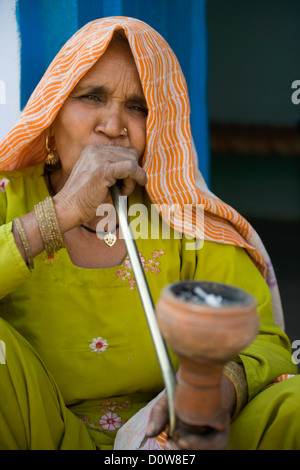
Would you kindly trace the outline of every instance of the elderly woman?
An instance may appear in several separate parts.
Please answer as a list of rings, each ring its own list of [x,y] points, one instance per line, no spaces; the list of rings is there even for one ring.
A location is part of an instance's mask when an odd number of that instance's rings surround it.
[[[165,41],[148,25],[130,18],[106,18],[89,23],[70,39],[54,60],[33,94],[17,124],[0,145],[0,299],[0,338],[3,352],[0,368],[1,405],[0,422],[0,449],[113,449],[116,434],[130,418],[148,413],[147,405],[164,387],[158,363],[111,198],[110,189],[118,180],[122,181],[121,193],[128,198],[128,208],[140,202],[148,209],[146,221],[151,227],[151,204],[162,207],[178,204],[174,217],[162,210],[162,218],[171,228],[170,238],[162,237],[162,222],[156,239],[141,237],[136,241],[154,303],[158,300],[162,286],[181,279],[205,279],[231,284],[247,290],[257,299],[261,325],[259,336],[238,357],[222,383],[225,413],[232,419],[228,448],[300,448],[296,402],[293,398],[298,382],[297,376],[261,391],[277,377],[297,372],[292,360],[289,341],[279,324],[282,320],[279,299],[271,264],[256,233],[240,215],[209,192],[196,168],[189,121],[189,104],[185,81],[175,56]],[[186,433],[179,441],[167,440],[164,448],[185,449],[218,448],[224,446],[224,434],[217,431],[208,435]],[[167,425],[166,401],[163,393],[160,401],[154,403],[149,425],[142,437],[151,437],[155,448],[160,448],[161,439],[155,438]],[[205,204],[205,230],[187,223],[180,238],[182,206]],[[190,234],[203,241],[197,250],[189,250]],[[235,379],[245,384],[237,393]],[[174,368],[178,369],[178,360],[171,351]]]

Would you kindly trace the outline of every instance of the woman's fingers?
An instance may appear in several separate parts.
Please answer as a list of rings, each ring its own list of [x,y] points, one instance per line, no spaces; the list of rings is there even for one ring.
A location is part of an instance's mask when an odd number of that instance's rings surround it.
[[[109,164],[109,168],[106,168],[106,179],[110,182],[110,186],[114,185],[117,180],[122,180],[121,189],[122,194],[128,195],[134,190],[136,183],[142,186],[146,185],[148,180],[147,176],[144,170],[140,167],[136,161],[130,160],[124,160],[126,161],[111,163]]]
[[[165,449],[170,450],[223,450],[227,447],[228,441],[229,432],[229,428],[226,428],[221,431],[212,430],[208,432],[201,434],[187,434],[181,437],[176,440],[168,440],[165,444]]]
[[[122,194],[128,196],[134,189],[136,183],[143,186],[147,183],[147,177],[144,169],[139,166],[137,153],[136,149],[111,146],[89,146],[84,149],[80,157],[76,163],[64,186],[56,198],[60,202],[64,209],[70,212],[70,227],[85,223],[95,218],[97,209],[101,204],[106,203],[109,193],[109,188],[115,184],[117,180],[123,180],[120,189]]]
[[[93,182],[95,181],[104,188],[108,188],[115,184],[117,180],[123,180],[122,192],[127,195],[134,189],[136,183],[144,186],[147,182],[147,176],[143,168],[141,168],[138,162],[138,156],[137,151],[133,148],[127,148],[112,146],[90,146],[85,149],[78,162],[80,169],[86,173],[89,167],[91,172],[85,176]]]
[[[230,420],[228,414],[228,426],[226,420],[223,427],[219,429],[215,429],[211,427],[203,426],[199,427],[191,426],[178,419],[176,425],[176,429],[173,436],[165,443],[165,448],[168,450],[218,450],[225,449],[228,444],[229,434],[229,426]],[[168,424],[169,419],[167,397],[165,392],[153,407],[151,414],[149,423],[146,432],[146,437],[149,438],[154,437],[163,431]]]
[[[154,406],[151,413],[150,420],[146,432],[146,437],[153,437],[157,435],[164,430],[168,423],[169,420],[168,411],[167,395],[164,393]]]

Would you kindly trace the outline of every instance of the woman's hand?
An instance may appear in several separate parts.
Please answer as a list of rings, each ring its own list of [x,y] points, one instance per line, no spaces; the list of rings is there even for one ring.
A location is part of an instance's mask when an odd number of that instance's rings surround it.
[[[143,186],[147,183],[147,176],[144,170],[138,165],[138,157],[136,149],[113,146],[88,146],[84,150],[75,165],[69,177],[63,187],[53,199],[60,224],[61,231],[63,232],[83,223],[87,223],[95,218],[97,209],[99,205],[109,202],[109,189],[115,184],[117,180],[122,180],[122,184],[120,188],[122,195],[128,196],[134,189],[136,183]]]
[[[178,420],[173,438],[168,440],[164,446],[166,450],[220,450],[225,449],[228,443],[229,435],[230,419],[233,413],[236,398],[234,387],[228,378],[223,375],[222,386],[222,404],[225,422],[229,423],[220,430],[216,429],[205,430],[202,428],[193,428]],[[168,414],[167,397],[165,393],[155,405],[152,411],[149,424],[146,433],[146,437],[154,437],[163,431],[168,424]]]

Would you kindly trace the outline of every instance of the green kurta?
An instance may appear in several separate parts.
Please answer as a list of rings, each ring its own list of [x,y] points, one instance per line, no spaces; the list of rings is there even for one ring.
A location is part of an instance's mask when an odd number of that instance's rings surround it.
[[[110,448],[119,427],[163,388],[162,378],[128,258],[120,266],[104,269],[91,269],[79,268],[72,263],[65,248],[49,260],[44,251],[34,259],[35,269],[30,273],[17,248],[11,231],[13,219],[32,211],[35,205],[49,195],[43,176],[43,164],[17,171],[0,173],[0,307],[0,338],[6,345],[6,365],[0,365],[0,382],[7,399],[1,400],[0,427],[0,448]],[[233,246],[207,242],[198,250],[188,250],[185,246],[194,242],[183,238],[175,238],[171,229],[171,239],[136,239],[154,302],[158,300],[162,286],[181,279],[211,280],[231,284],[246,290],[256,296],[261,322],[260,335],[240,356],[246,371],[250,400],[274,378],[284,373],[296,373],[296,366],[292,363],[290,344],[284,332],[274,324],[269,290],[263,278],[244,250]],[[142,188],[137,188],[129,200],[129,204],[142,203],[147,204],[149,219],[151,212],[148,198]],[[33,349],[16,334],[15,329],[30,343]],[[179,366],[173,354],[174,367]]]

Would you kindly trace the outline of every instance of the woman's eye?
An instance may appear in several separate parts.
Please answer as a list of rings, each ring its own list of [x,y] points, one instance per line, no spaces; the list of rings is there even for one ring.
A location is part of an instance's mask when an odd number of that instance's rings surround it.
[[[101,101],[99,97],[95,95],[84,95],[80,98],[86,99],[90,101]]]
[[[145,108],[141,106],[137,105],[132,105],[134,106],[130,106],[130,109],[136,112],[141,113],[146,115],[148,114],[148,110]]]

